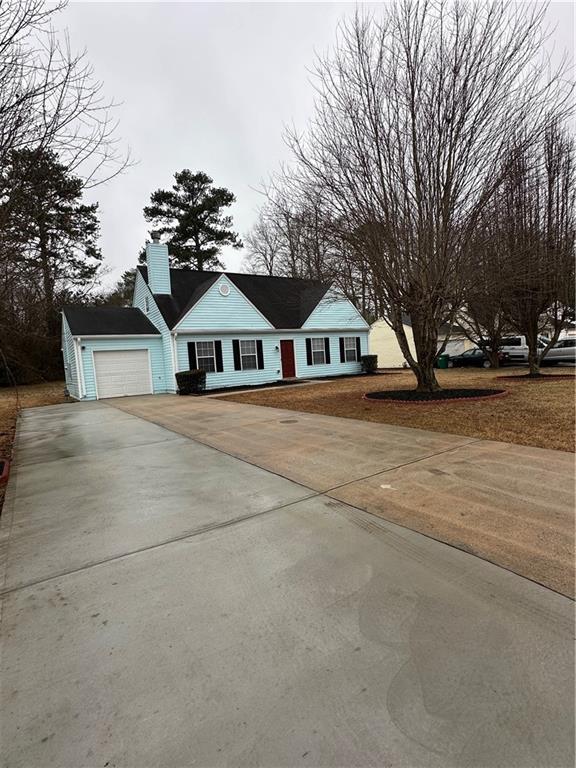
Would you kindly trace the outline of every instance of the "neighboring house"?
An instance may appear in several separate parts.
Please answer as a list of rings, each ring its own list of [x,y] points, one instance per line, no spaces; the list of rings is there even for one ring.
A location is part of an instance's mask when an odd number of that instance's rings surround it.
[[[369,343],[370,353],[378,356],[378,368],[389,368],[408,367],[400,348],[395,333],[384,319],[380,319],[370,326]],[[465,335],[461,327],[454,324],[445,351],[451,355],[458,355],[475,346]],[[403,315],[403,325],[411,353],[415,355],[411,318],[407,315]],[[446,324],[440,328],[438,340],[438,349],[442,345],[450,329],[450,325]]]
[[[332,292],[329,285],[313,281],[255,275],[170,269],[167,246],[154,241],[146,247],[147,266],[137,269],[132,307],[70,307],[63,310],[62,344],[67,388],[75,399],[90,400],[127,395],[176,392],[175,372],[199,368],[207,372],[206,389],[259,385],[292,378],[310,378],[360,373],[360,357],[368,352],[368,325],[350,301]]]

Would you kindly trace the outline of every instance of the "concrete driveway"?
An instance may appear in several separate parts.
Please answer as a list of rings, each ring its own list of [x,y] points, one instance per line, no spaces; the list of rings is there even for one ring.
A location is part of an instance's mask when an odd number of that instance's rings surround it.
[[[207,397],[193,398],[149,396],[108,401],[118,408],[278,474],[314,490],[473,553],[573,598],[574,594],[574,489],[575,485],[574,454],[417,429],[239,403]]]
[[[253,766],[571,766],[573,762],[573,603],[564,597],[483,560],[383,520],[330,497],[305,482],[305,461],[300,484],[230,454],[237,423],[246,416],[219,403],[211,414],[223,451],[104,403],[93,402],[24,411],[19,430],[15,461],[2,520],[3,574],[1,756],[5,768]],[[448,436],[408,435],[397,446],[404,464],[453,446]],[[329,455],[316,466],[317,477],[332,482]],[[354,481],[358,465],[351,460],[339,479]],[[395,472],[391,447],[382,436],[381,452]],[[258,426],[263,444],[275,428]],[[159,409],[169,408],[171,399],[156,398]],[[122,403],[127,410],[138,405],[136,399]],[[296,417],[277,414],[278,423]]]

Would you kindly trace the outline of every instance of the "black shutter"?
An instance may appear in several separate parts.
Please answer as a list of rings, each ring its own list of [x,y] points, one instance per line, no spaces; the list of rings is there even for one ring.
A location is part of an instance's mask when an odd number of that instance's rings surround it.
[[[310,338],[306,338],[306,349],[307,365],[312,365],[312,353],[311,340]]]
[[[340,356],[340,362],[343,363],[345,362],[345,355],[344,338],[340,336],[339,340]]]
[[[361,341],[360,337],[356,337],[356,345],[357,357],[357,361],[360,362],[361,356]]]
[[[216,372],[223,372],[222,343],[219,339],[214,342],[215,349],[216,367]]]
[[[325,360],[326,364],[330,364],[331,361],[330,356],[330,341],[329,337],[325,337],[324,339],[325,351]]]
[[[239,340],[236,339],[232,341],[233,348],[234,370],[241,370],[240,346]]]
[[[187,345],[188,350],[189,370],[196,370],[197,368],[196,346],[195,342],[189,342]]]
[[[257,350],[257,359],[258,369],[260,370],[264,369],[264,362],[263,349],[262,340],[256,340]]]

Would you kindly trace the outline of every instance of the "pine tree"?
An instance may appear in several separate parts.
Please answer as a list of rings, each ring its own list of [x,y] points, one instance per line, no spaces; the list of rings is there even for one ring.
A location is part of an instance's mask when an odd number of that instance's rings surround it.
[[[58,334],[59,324],[58,313],[62,296],[70,297],[90,287],[95,281],[102,259],[97,243],[99,232],[96,204],[87,205],[82,202],[83,181],[71,174],[52,151],[12,151],[8,165],[0,171],[0,235],[4,243],[10,246],[10,271],[22,282],[37,286],[41,300],[45,331],[49,336]]]
[[[99,302],[108,305],[127,307],[131,306],[134,292],[136,269],[126,270],[110,291],[101,296]]]
[[[175,183],[170,190],[156,190],[151,196],[151,205],[144,207],[145,220],[153,224],[153,229],[161,235],[166,235],[173,266],[201,270],[224,267],[218,258],[223,246],[242,248],[242,243],[237,233],[232,230],[232,217],[223,211],[235,202],[235,196],[228,189],[213,187],[213,180],[203,172],[193,173],[186,169],[174,175]]]

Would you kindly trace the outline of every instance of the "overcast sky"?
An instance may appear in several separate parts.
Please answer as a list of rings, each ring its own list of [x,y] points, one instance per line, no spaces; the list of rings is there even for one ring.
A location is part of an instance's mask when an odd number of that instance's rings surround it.
[[[355,7],[345,3],[213,3],[73,2],[60,16],[61,26],[68,29],[73,48],[85,48],[99,78],[104,82],[106,94],[121,102],[119,131],[139,164],[90,195],[100,203],[101,245],[105,260],[113,269],[107,283],[134,265],[149,228],[141,213],[154,189],[171,187],[174,172],[186,168],[206,171],[218,186],[228,187],[238,199],[232,210],[236,230],[243,236],[251,227],[262,199],[255,188],[290,157],[282,139],[283,126],[292,122],[301,127],[312,112],[313,96],[309,73],[316,51],[324,51],[334,40],[337,21]],[[573,51],[574,13],[572,3],[554,2],[549,10],[550,22],[557,26],[553,42],[557,50]],[[243,252],[230,249],[223,252],[223,261],[229,270],[240,271]]]

